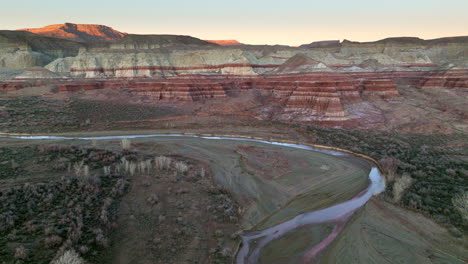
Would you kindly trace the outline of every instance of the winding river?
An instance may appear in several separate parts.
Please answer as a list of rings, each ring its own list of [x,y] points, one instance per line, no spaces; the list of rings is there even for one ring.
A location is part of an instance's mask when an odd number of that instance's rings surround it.
[[[304,262],[308,262],[312,259],[331,242],[339,233],[343,227],[345,222],[354,212],[365,204],[373,195],[381,192],[385,189],[385,185],[378,169],[374,167],[370,170],[369,177],[371,184],[367,189],[352,199],[323,209],[298,215],[289,220],[269,228],[258,231],[247,232],[242,235],[242,244],[237,254],[236,263],[241,264],[245,263],[250,264],[257,263],[262,249],[266,245],[273,240],[277,239],[296,228],[307,225],[331,222],[336,223],[335,227],[329,236],[307,252],[304,257]],[[186,137],[199,138],[213,140],[233,140],[257,142],[261,143],[288,147],[320,152],[335,156],[350,155],[338,151],[319,149],[304,145],[278,142],[274,142],[256,139],[228,137],[216,137],[178,134],[150,134],[146,135],[101,136],[91,137],[46,136],[16,136],[4,135],[0,136],[10,138],[36,140],[57,139],[99,140],[122,139],[161,137]],[[255,247],[251,246],[253,241],[256,242]]]

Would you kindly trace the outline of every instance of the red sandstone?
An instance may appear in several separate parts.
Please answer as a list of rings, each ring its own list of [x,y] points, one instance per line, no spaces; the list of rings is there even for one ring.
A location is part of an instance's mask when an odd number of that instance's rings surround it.
[[[73,92],[81,90],[109,89],[124,88],[134,94],[147,97],[157,101],[195,101],[228,97],[230,92],[255,89],[271,95],[278,100],[284,103],[284,111],[297,111],[307,110],[313,115],[331,118],[342,118],[348,116],[344,109],[344,104],[349,103],[361,102],[364,96],[378,97],[388,99],[400,96],[395,83],[409,83],[416,84],[423,88],[433,87],[454,88],[468,88],[468,70],[449,70],[447,71],[408,71],[368,72],[316,72],[301,74],[283,74],[250,76],[236,75],[203,75],[191,74],[168,77],[150,78],[106,78],[84,79],[38,79],[34,80],[22,79],[0,82],[0,91],[12,91],[27,87],[37,86],[46,84],[56,86],[59,92]],[[233,64],[235,68],[239,64]]]

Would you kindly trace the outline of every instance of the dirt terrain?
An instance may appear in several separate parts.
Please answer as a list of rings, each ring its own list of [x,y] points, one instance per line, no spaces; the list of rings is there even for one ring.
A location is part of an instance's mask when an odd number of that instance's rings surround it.
[[[402,209],[376,198],[374,198],[357,214],[352,219],[338,239],[324,252],[320,263],[446,263],[466,263],[468,259],[468,253],[466,240],[456,239],[445,230],[430,220],[418,214]]]
[[[164,172],[159,174],[137,175],[131,182],[128,193],[123,199],[117,213],[117,227],[112,238],[114,242],[113,246],[104,252],[100,263],[227,263],[232,257],[233,251],[237,245],[235,233],[241,229],[238,204],[234,201],[230,194],[212,182],[208,172],[204,175],[193,175],[186,178],[177,176],[172,172]]]

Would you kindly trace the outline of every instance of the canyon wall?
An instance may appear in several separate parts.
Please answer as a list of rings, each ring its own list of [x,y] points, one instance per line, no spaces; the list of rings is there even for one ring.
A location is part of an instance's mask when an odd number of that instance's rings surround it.
[[[430,87],[453,88],[468,88],[468,39],[464,37],[426,41],[414,38],[388,39],[370,43],[358,43],[347,41],[322,45],[308,45],[298,48],[282,46],[221,46],[187,36],[153,35],[126,35],[115,41],[97,43],[55,42],[50,39],[39,41],[31,36],[23,37],[16,42],[19,49],[14,50],[15,42],[7,38],[0,47],[0,68],[26,68],[23,72],[0,83],[1,91],[12,91],[30,86],[55,85],[59,92],[74,92],[82,90],[113,89],[124,89],[130,93],[157,102],[192,102],[228,98],[247,91],[257,91],[265,98],[281,106],[281,111],[274,117],[281,120],[314,121],[327,121],[338,122],[348,120],[350,116],[346,109],[349,105],[362,103],[374,99],[392,100],[400,97],[397,85],[411,85],[422,89]],[[16,59],[25,63],[11,63]],[[27,60],[21,52],[29,54]],[[37,41],[44,44],[38,46]]]

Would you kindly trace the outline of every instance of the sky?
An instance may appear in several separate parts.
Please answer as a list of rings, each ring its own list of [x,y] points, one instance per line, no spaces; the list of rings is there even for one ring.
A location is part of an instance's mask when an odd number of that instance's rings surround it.
[[[203,39],[233,39],[250,44],[271,44],[298,45],[323,40],[334,40],[373,41],[389,37],[412,36],[428,39],[442,37],[468,35],[468,0],[319,0],[233,0],[229,1],[219,0],[84,0],[71,1],[57,0],[0,0],[0,29],[32,28],[61,23],[103,24],[123,32],[139,34],[165,34],[188,35]]]

